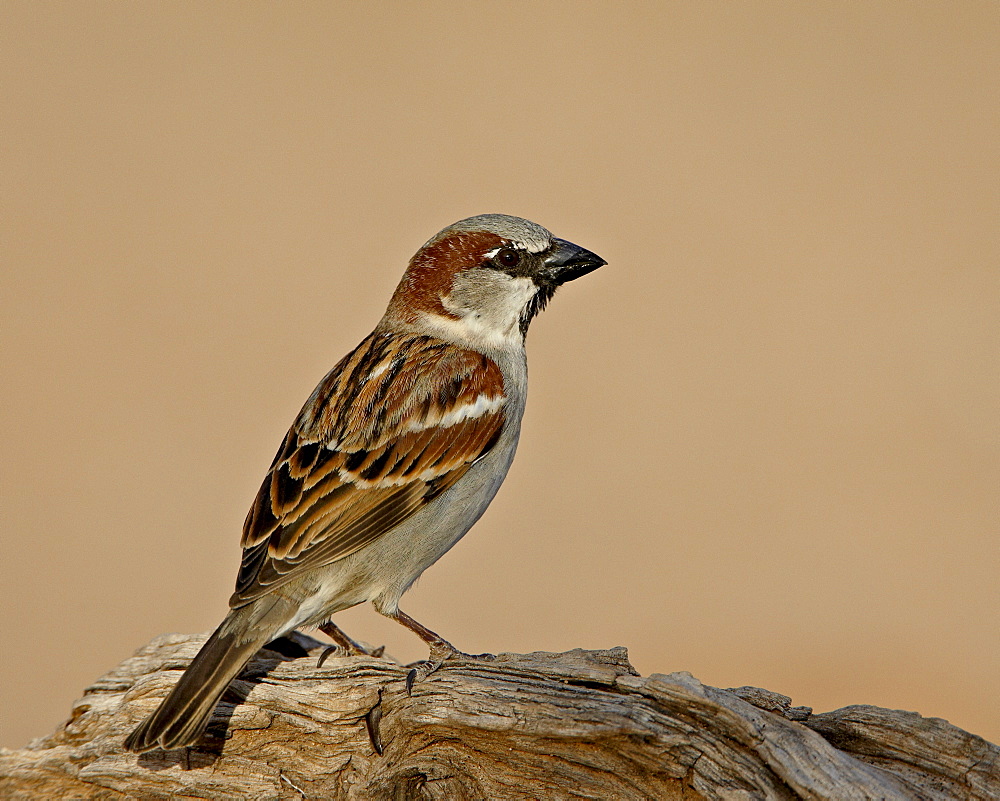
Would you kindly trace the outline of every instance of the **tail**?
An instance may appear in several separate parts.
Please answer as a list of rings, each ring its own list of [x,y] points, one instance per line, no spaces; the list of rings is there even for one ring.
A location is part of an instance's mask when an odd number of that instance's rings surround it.
[[[275,614],[278,603],[261,616],[260,609],[251,604],[231,611],[201,649],[179,680],[154,713],[135,729],[123,743],[126,750],[142,753],[158,747],[167,750],[194,745],[201,737],[219,700],[231,682],[261,647],[278,635],[291,616]]]

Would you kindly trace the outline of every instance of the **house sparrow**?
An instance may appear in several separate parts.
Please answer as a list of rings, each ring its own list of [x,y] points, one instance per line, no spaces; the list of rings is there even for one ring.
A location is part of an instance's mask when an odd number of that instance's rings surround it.
[[[427,673],[458,650],[399,609],[398,601],[416,579],[468,531],[492,501],[513,460],[526,399],[527,381],[525,337],[530,321],[550,300],[558,286],[607,264],[602,258],[522,218],[491,214],[461,220],[432,237],[412,258],[377,328],[322,379],[290,428],[264,480],[244,525],[242,561],[229,613],[155,712],[131,733],[124,746],[134,752],[190,746],[200,738],[222,693],[262,645],[301,626],[318,626],[349,654],[365,651],[329,621],[332,614],[366,601],[422,638],[431,647]]]

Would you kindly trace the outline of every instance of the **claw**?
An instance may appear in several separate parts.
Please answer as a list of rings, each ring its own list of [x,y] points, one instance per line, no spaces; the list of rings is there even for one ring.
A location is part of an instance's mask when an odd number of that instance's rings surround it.
[[[439,669],[448,657],[446,656],[417,663],[408,673],[406,679],[406,688],[408,696],[412,695],[412,688],[417,679],[423,681]]]
[[[382,716],[381,702],[382,700],[382,689],[380,688],[378,692],[378,702],[365,716],[366,729],[373,747],[378,755],[382,755],[384,749],[381,740],[379,726]]]
[[[326,660],[330,655],[335,653],[339,650],[337,646],[330,646],[325,648],[323,652],[319,657],[317,663],[317,668],[321,668]]]

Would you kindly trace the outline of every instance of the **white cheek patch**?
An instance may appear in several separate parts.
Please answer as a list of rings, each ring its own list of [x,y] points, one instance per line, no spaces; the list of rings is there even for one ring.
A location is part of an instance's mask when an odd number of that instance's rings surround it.
[[[476,308],[460,304],[450,295],[440,298],[448,316],[426,312],[422,315],[426,323],[440,336],[448,340],[485,348],[516,346],[524,341],[520,331],[520,319],[525,308],[539,290],[530,278],[512,278],[504,276],[493,285],[492,290],[480,299]]]
[[[509,296],[511,312],[516,310],[518,317],[526,305],[537,292],[538,288],[532,279],[523,277],[512,278]]]

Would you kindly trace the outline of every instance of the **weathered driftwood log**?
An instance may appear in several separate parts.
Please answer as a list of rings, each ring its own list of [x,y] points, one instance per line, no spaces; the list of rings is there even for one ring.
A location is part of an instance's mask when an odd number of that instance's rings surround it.
[[[53,734],[17,751],[0,751],[0,798],[113,798],[550,799],[573,798],[606,799],[1000,799],[1000,748],[943,721],[864,705],[816,715],[780,695],[755,688],[724,690],[705,686],[686,673],[640,677],[629,664],[625,649],[497,656],[493,661],[450,662],[406,694],[406,668],[388,658],[334,657],[316,667],[322,644],[299,634],[260,653],[223,699],[205,742],[198,748],[138,755],[122,752],[122,738],[158,703],[205,638],[175,635],[158,638],[88,688],[67,722]]]

